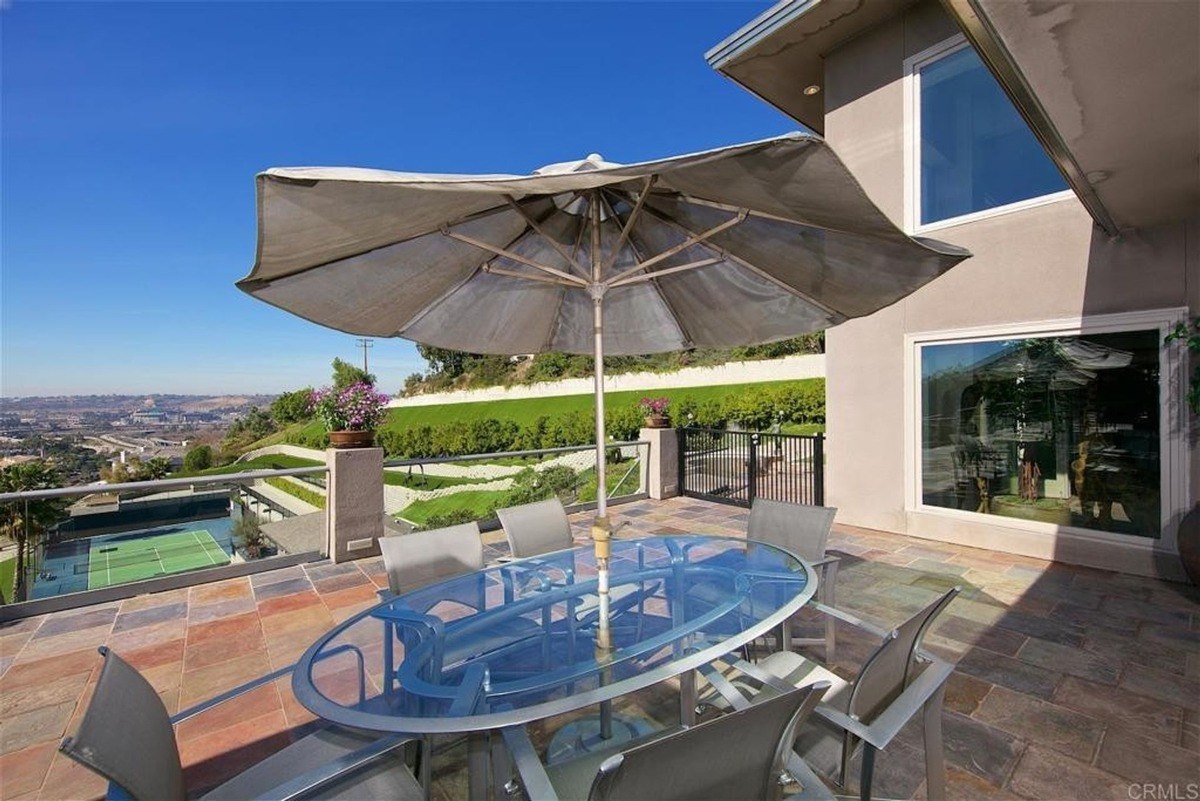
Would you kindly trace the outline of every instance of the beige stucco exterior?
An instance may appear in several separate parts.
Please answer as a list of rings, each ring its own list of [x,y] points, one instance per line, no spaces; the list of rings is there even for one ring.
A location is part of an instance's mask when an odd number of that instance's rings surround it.
[[[1192,315],[1200,314],[1200,217],[1108,239],[1073,195],[1054,202],[937,230],[929,235],[969,249],[975,256],[908,298],[872,316],[841,325],[827,334],[828,503],[839,508],[839,520],[848,524],[1132,572],[1181,576],[1170,529],[1158,544],[1132,537],[1098,537],[1074,530],[1016,524],[996,516],[918,511],[914,500],[913,407],[907,337],[928,332],[1086,318],[1090,316],[1187,307]],[[825,136],[876,203],[899,225],[904,225],[906,196],[904,60],[959,32],[937,3],[928,1],[825,54]],[[1200,496],[1200,450],[1195,431],[1179,431],[1187,424],[1178,377],[1171,412],[1180,465],[1170,473],[1175,518]]]

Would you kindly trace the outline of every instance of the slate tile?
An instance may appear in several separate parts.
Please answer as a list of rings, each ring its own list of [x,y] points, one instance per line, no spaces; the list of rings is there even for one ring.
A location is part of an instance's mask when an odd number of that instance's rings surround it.
[[[1086,762],[1091,761],[1104,727],[1099,721],[1073,710],[1000,687],[995,687],[983,700],[972,716],[995,727]]]
[[[57,635],[72,633],[87,629],[110,626],[113,622],[117,615],[117,607],[110,607],[72,613],[68,615],[53,615],[40,626],[35,633],[33,639],[42,639]]]
[[[1048,668],[1052,667],[1063,672],[1101,683],[1116,684],[1121,675],[1121,667],[1119,662],[1113,658],[1035,638],[1031,638],[1019,651],[1017,656],[1020,660]]]
[[[1067,676],[1056,690],[1053,697],[1055,703],[1079,711],[1110,725],[1120,725],[1142,734],[1167,742],[1175,742],[1182,722],[1183,708],[1157,699],[1134,693],[1122,688],[1091,682],[1072,676]]]
[[[1200,710],[1200,683],[1192,681],[1182,676],[1155,670],[1147,666],[1138,669],[1126,671],[1120,682],[1121,687],[1135,693],[1157,699],[1193,710]]]
[[[947,761],[984,779],[993,784],[1002,785],[1020,754],[1023,744],[1015,737],[978,720],[947,710],[943,716],[943,735]]]
[[[268,599],[290,594],[314,590],[311,583],[305,576],[301,576],[274,583],[255,587],[254,591],[255,597],[258,602]]]
[[[113,629],[114,633],[177,619],[187,618],[188,606],[187,601],[170,604],[155,606],[130,612],[123,612],[117,617]]]
[[[1193,752],[1133,733],[1124,728],[1114,727],[1106,733],[1096,764],[1100,768],[1139,784],[1144,783],[1174,785],[1182,787],[1200,785],[1200,758]]]
[[[1079,627],[1068,623],[1064,623],[1022,612],[1010,610],[999,619],[998,626],[1044,641],[1072,647],[1077,647],[1083,644],[1083,630]]]
[[[1128,782],[1116,776],[1065,756],[1051,749],[1031,744],[1024,752],[1009,782],[1008,788],[1025,797],[1036,799],[1087,799],[1091,801],[1126,801],[1130,798]]]
[[[982,649],[976,648],[966,654],[957,664],[958,670],[985,681],[1038,697],[1049,699],[1062,677],[1061,673]]]

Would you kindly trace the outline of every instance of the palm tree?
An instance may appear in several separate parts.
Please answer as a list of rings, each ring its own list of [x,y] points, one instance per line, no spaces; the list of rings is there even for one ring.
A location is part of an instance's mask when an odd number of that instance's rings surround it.
[[[13,596],[14,601],[24,600],[27,590],[27,568],[36,538],[61,517],[65,502],[57,499],[11,501],[0,510],[0,528],[17,543],[17,560]],[[38,459],[0,468],[0,492],[23,492],[55,488],[59,486],[59,479],[55,469]]]

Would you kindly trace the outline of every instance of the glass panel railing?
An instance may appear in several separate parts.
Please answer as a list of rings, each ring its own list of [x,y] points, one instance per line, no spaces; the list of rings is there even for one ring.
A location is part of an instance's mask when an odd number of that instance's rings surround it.
[[[384,512],[402,529],[428,529],[472,521],[494,521],[496,509],[558,496],[566,506],[581,508],[597,501],[595,454],[593,446],[573,447],[479,455],[385,462]],[[646,494],[649,442],[628,442],[611,444],[607,450],[606,482],[608,499],[614,502]]]
[[[0,533],[8,545],[0,555],[0,593],[5,603],[20,603],[174,577],[179,584],[214,580],[213,570],[263,562],[240,570],[269,569],[279,557],[323,556],[327,543],[324,502],[326,468],[316,467],[220,474],[118,484],[19,491],[0,494]],[[162,588],[162,582],[144,585],[146,590]]]

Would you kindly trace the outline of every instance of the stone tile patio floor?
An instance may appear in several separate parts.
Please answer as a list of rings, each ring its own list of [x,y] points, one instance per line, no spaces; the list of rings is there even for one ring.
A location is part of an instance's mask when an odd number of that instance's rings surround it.
[[[838,526],[830,549],[843,555],[837,605],[885,624],[894,624],[952,584],[964,588],[926,642],[959,665],[949,684],[944,724],[949,791],[952,798],[1129,799],[1131,784],[1175,785],[1176,799],[1190,785],[1200,788],[1200,610],[1194,590],[1181,585]],[[76,726],[98,675],[97,645],[108,644],[146,674],[172,712],[292,662],[319,634],[372,602],[384,579],[378,558],[340,565],[319,563],[31,618],[0,627],[0,799],[90,799],[103,795],[104,783],[55,752],[60,738]],[[286,678],[182,725],[178,737],[191,788],[206,787],[277,749],[313,723],[310,715],[294,701]],[[614,519],[630,523],[619,535],[687,533],[744,534],[746,510],[686,499],[663,502],[646,501],[614,507]],[[920,732],[911,725],[877,762],[876,798],[921,798],[924,790]],[[446,741],[436,756],[434,798],[462,798],[465,747]],[[666,722],[678,711],[671,687],[663,687],[626,700],[626,706]],[[839,630],[839,670],[851,675],[871,644],[848,629]],[[587,514],[575,517],[579,539],[586,537]],[[488,536],[497,555],[504,549],[498,532]]]

